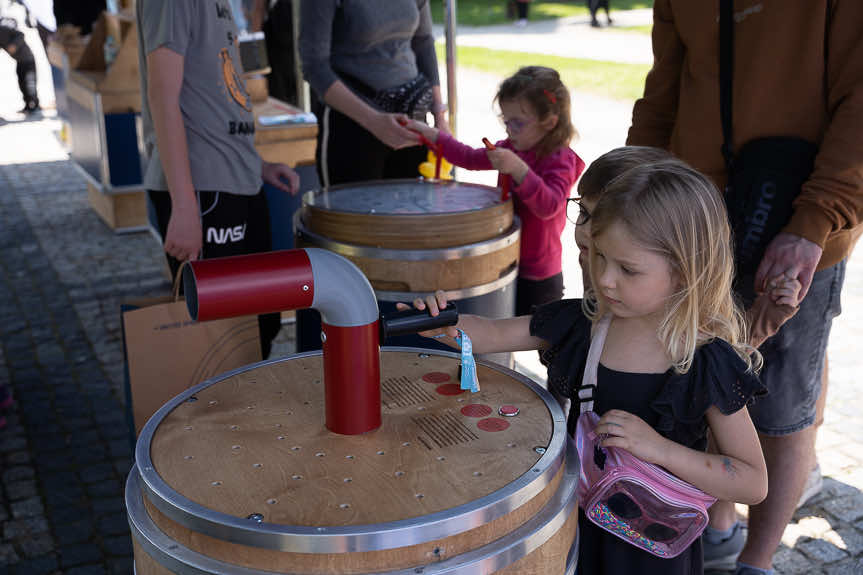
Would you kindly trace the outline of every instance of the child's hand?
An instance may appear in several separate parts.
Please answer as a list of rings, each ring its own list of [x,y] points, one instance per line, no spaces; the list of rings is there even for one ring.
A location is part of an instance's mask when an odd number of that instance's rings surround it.
[[[440,130],[418,121],[410,119],[407,123],[405,127],[412,131],[419,133],[432,143],[436,143]]]
[[[519,185],[521,184],[530,169],[525,162],[509,149],[503,148],[495,148],[486,152],[493,168],[497,170],[501,173],[511,175]]]
[[[608,437],[601,441],[601,447],[620,447],[647,462],[661,465],[664,448],[668,441],[664,438],[642,419],[634,414],[621,410],[610,410],[602,416],[596,428],[596,434],[607,434]]]
[[[416,298],[413,302],[414,308],[420,310],[428,309],[431,316],[434,317],[438,315],[441,310],[446,308],[447,304],[446,294],[442,291],[438,289],[434,294],[428,295],[425,299],[421,298]],[[444,336],[448,336],[454,338],[458,336],[458,329],[454,326],[448,326],[418,333],[423,336],[436,339]],[[406,304],[400,302],[395,304],[398,310],[406,310],[411,308]]]
[[[789,278],[783,274],[770,279],[767,283],[768,293],[771,300],[778,305],[787,305],[793,307],[798,306],[798,297],[803,285],[795,278]]]

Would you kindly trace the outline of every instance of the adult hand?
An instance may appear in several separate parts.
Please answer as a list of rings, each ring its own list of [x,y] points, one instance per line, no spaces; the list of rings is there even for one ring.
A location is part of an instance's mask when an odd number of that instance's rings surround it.
[[[595,430],[598,435],[605,434],[606,438],[601,441],[601,447],[619,447],[625,449],[637,457],[650,463],[661,464],[665,445],[668,440],[664,438],[642,419],[634,414],[621,410],[609,410],[601,418]]]
[[[802,286],[799,293],[797,305],[803,300],[807,293],[817,266],[822,254],[822,248],[813,242],[799,236],[787,233],[779,233],[769,244],[760,263],[755,276],[755,288],[757,292],[764,292],[769,288],[766,284],[768,279],[783,275],[787,278],[799,281]]]
[[[398,149],[412,146],[416,146],[420,144],[419,136],[414,132],[404,127],[409,121],[406,115],[398,114],[391,114],[378,112],[373,118],[368,129],[382,142],[393,149]]]
[[[497,148],[492,150],[487,150],[487,155],[491,163],[493,168],[504,174],[509,174],[515,179],[516,183],[521,184],[530,169],[525,162],[509,149],[503,148]]]
[[[194,201],[188,205],[173,205],[166,233],[164,245],[165,251],[180,262],[197,259],[202,249],[203,237],[198,207]]]
[[[271,163],[264,161],[262,164],[262,177],[264,181],[285,192],[295,196],[299,189],[299,177],[297,173],[287,165],[279,163]]]
[[[417,132],[431,142],[436,144],[439,133],[439,129],[429,126],[422,122],[415,120],[409,120],[405,127],[414,132]]]

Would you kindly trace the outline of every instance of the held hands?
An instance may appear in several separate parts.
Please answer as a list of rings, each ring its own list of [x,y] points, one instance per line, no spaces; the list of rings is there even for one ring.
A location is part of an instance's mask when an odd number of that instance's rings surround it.
[[[421,310],[428,309],[431,316],[434,317],[438,315],[441,310],[446,308],[447,304],[447,300],[444,291],[438,290],[434,294],[428,295],[425,299],[421,298],[417,298],[412,302],[415,309]],[[425,337],[438,339],[440,337],[447,336],[453,339],[458,336],[457,326],[448,326],[418,333]],[[411,308],[407,304],[401,303],[397,303],[395,307],[399,310],[406,310]]]
[[[371,132],[382,142],[393,149],[397,149],[420,145],[419,135],[405,127],[412,121],[403,114],[393,114],[378,112],[373,117],[368,127]]]
[[[416,132],[420,134],[432,143],[436,143],[439,134],[442,129],[439,124],[437,128],[432,127],[422,122],[415,120],[408,120],[408,121],[405,127],[412,131]],[[448,132],[448,125],[445,125],[447,129],[442,131]]]
[[[264,181],[274,186],[284,192],[296,195],[299,189],[300,180],[296,172],[285,164],[275,163],[271,163],[264,161],[262,163],[262,177]]]
[[[668,440],[664,438],[643,420],[634,414],[621,410],[609,410],[601,418],[595,430],[597,434],[607,434],[606,438],[601,441],[600,445],[604,447],[619,447],[625,449],[633,455],[647,462],[661,465],[662,456],[667,444]]]
[[[488,158],[491,163],[493,168],[503,174],[511,175],[517,184],[521,184],[530,169],[525,162],[509,149],[503,148],[494,148],[486,151]]]
[[[784,275],[780,275],[770,279],[767,283],[767,293],[773,303],[777,305],[784,305],[796,307],[801,300],[800,293],[802,289],[802,285],[797,278],[789,278]]]
[[[756,291],[764,291],[768,290],[767,278],[775,278],[779,276],[795,279],[802,285],[794,306],[798,304],[805,296],[810,286],[814,273],[823,251],[820,246],[802,237],[787,233],[779,233],[769,244],[756,273],[755,280]]]

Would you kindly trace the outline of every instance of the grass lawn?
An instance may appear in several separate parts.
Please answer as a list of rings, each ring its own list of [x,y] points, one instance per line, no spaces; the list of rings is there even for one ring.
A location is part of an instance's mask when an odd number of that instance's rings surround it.
[[[511,75],[520,67],[528,65],[541,65],[551,67],[559,71],[564,82],[571,90],[581,90],[612,99],[635,100],[643,94],[644,80],[651,66],[644,64],[635,64],[597,61],[593,60],[508,51],[493,50],[477,47],[458,47],[456,57],[458,67],[470,68],[504,77]],[[444,44],[437,44],[439,66],[443,68],[445,64]]]
[[[507,0],[456,0],[456,8],[458,25],[477,26],[500,24],[508,22],[506,15]],[[529,12],[529,20],[553,19],[572,16],[585,16],[589,14],[585,0],[535,0],[530,3]],[[654,0],[612,0],[611,5],[613,18],[614,11],[641,8],[651,8]],[[433,19],[436,23],[443,23],[443,7],[446,0],[430,0]]]

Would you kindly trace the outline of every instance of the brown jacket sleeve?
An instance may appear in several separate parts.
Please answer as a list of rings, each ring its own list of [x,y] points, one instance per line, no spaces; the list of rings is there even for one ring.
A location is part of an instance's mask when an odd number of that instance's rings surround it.
[[[798,308],[786,305],[776,305],[767,294],[762,294],[757,297],[752,305],[746,312],[746,324],[749,330],[749,344],[756,348],[760,347],[768,338],[772,336],[780,329],[782,325],[797,313]]]
[[[670,0],[655,0],[654,5],[652,36],[654,59],[653,67],[646,77],[644,95],[634,105],[632,122],[627,139],[627,145],[637,145],[650,146],[668,149],[675,122],[680,89],[680,79],[685,49],[677,31],[670,5]]]
[[[863,218],[863,139],[860,134],[863,120],[863,7],[861,0],[832,0],[833,12],[828,34],[827,103],[830,120],[815,161],[814,171],[794,203],[795,213],[784,231],[800,236],[823,246],[829,237],[840,233],[847,235],[849,244],[854,238],[850,228],[858,226]]]

